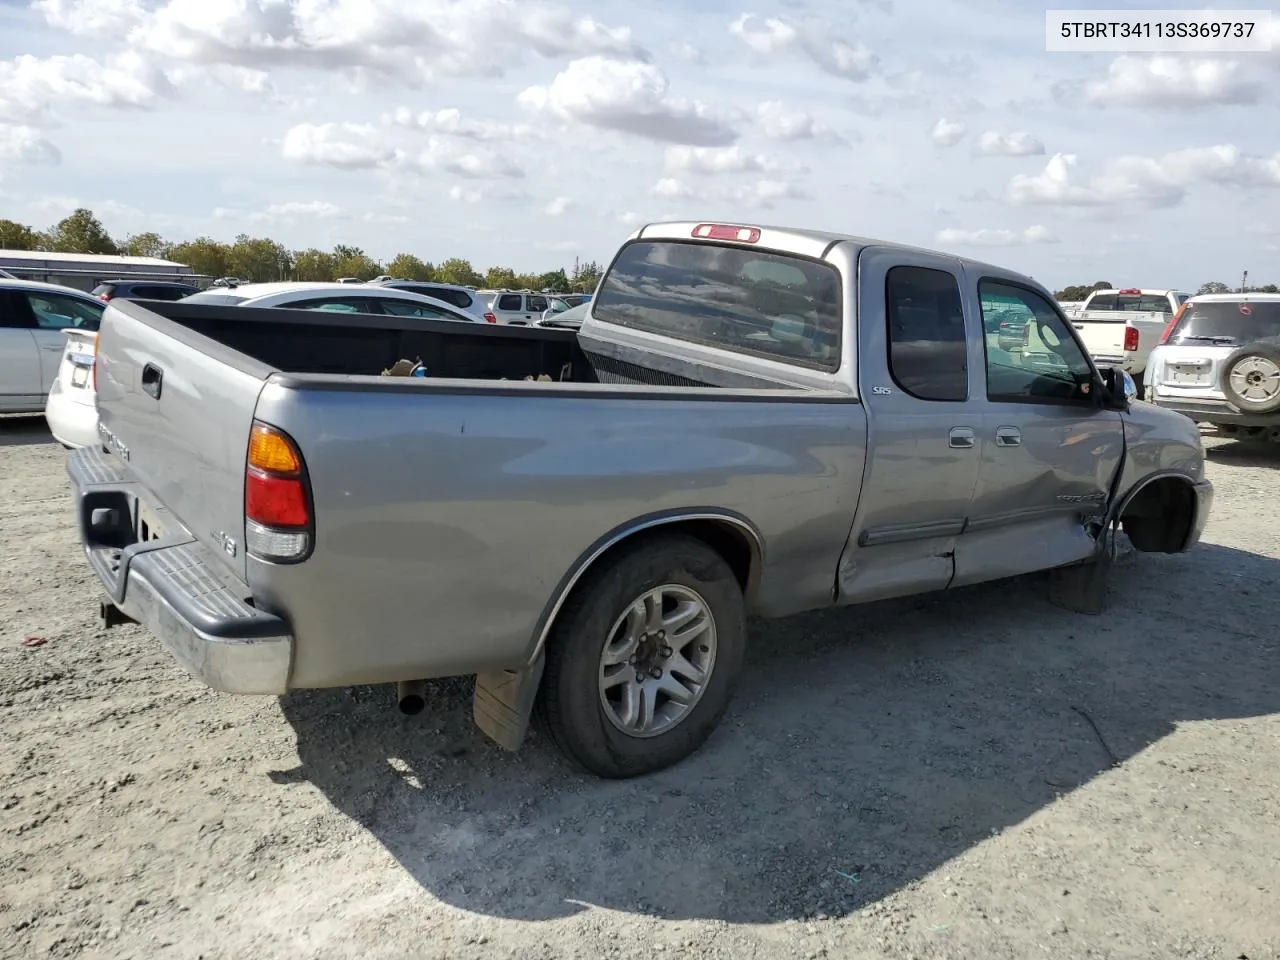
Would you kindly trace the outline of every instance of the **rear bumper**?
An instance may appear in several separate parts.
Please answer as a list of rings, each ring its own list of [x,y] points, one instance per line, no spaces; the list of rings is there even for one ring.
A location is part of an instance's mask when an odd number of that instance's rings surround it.
[[[98,417],[96,407],[92,402],[88,403],[77,401],[68,391],[63,389],[60,380],[54,379],[45,407],[45,417],[54,439],[65,446],[75,448],[96,445],[100,442],[97,431]]]
[[[156,636],[187,671],[213,689],[236,694],[282,694],[287,692],[293,653],[293,638],[286,622],[253,606],[248,587],[231,575],[210,552],[177,523],[136,483],[123,462],[92,445],[70,454],[67,468],[72,484],[80,534],[89,563],[98,576],[112,604]],[[167,527],[159,538],[143,542],[138,539],[138,505],[141,500]]]
[[[1280,412],[1263,415],[1247,414],[1241,412],[1227,401],[1182,399],[1164,394],[1158,393],[1147,398],[1160,408],[1180,413],[1195,421],[1216,424],[1231,424],[1243,426],[1275,427],[1280,425]]]

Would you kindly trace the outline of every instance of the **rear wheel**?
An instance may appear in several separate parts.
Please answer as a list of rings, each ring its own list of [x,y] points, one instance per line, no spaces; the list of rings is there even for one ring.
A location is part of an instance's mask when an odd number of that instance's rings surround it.
[[[548,643],[540,703],[542,716],[556,744],[567,756],[592,773],[613,779],[636,776],[671,766],[699,749],[728,707],[742,667],[746,634],[745,602],[739,584],[724,559],[699,539],[671,534],[639,542],[588,575],[559,616]]]

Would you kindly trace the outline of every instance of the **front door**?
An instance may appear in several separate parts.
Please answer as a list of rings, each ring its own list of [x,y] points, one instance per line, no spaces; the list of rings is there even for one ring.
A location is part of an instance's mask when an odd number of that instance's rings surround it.
[[[1085,560],[1091,556],[1125,447],[1122,414],[1097,404],[1101,384],[1083,346],[1058,308],[1040,293],[1011,279],[972,275],[965,286],[974,293],[987,326],[1010,322],[1024,327],[1023,344],[1007,350],[996,335],[985,336],[982,385],[974,400],[980,414],[982,464],[968,525],[956,552],[955,586],[1006,577]]]
[[[981,463],[980,412],[970,400],[981,331],[980,319],[960,295],[963,277],[959,263],[951,258],[870,247],[860,252],[858,269],[859,391],[868,416],[868,453],[857,513],[837,574],[838,603],[854,603],[945,588],[952,579],[956,543],[965,527]]]

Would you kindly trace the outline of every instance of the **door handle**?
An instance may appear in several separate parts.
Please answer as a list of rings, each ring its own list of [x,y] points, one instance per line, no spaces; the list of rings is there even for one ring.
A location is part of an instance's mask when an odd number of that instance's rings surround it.
[[[997,446],[1020,446],[1022,438],[1020,432],[1017,427],[1009,426],[1001,426],[996,428],[995,437],[995,442]]]
[[[967,449],[975,447],[976,437],[975,432],[972,428],[964,427],[953,427],[949,433],[949,446],[953,448]]]
[[[158,400],[160,396],[163,374],[162,369],[151,363],[146,363],[143,368],[141,376],[141,387],[144,392]]]

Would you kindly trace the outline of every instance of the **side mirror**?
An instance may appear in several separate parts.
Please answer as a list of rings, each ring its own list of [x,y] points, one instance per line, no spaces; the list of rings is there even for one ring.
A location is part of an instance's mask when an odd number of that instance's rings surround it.
[[[1107,396],[1103,398],[1104,405],[1118,409],[1126,409],[1132,401],[1137,398],[1137,390],[1135,382],[1129,373],[1118,367],[1110,366],[1099,369]]]

